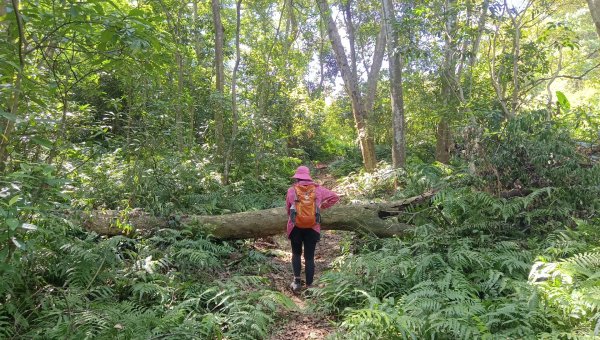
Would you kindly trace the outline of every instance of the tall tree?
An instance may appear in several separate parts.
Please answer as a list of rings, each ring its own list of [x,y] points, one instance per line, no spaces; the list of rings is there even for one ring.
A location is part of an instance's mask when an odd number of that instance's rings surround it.
[[[184,32],[185,26],[182,22],[183,12],[186,7],[179,5],[174,12],[175,12],[176,16],[173,15],[173,11],[164,0],[160,0],[159,2],[166,17],[166,21],[172,38],[175,45],[174,48],[174,55],[177,68],[177,84],[175,110],[176,115],[175,126],[178,149],[181,151],[184,146],[183,138],[184,134],[183,118],[184,92],[184,72],[185,62],[184,54],[186,37],[184,37]]]
[[[329,39],[332,45],[333,50],[344,84],[345,89],[351,100],[352,110],[357,131],[365,170],[372,171],[376,168],[376,160],[374,140],[367,121],[372,105],[366,98],[374,97],[368,93],[364,96],[361,92],[357,71],[356,53],[354,43],[354,30],[352,24],[352,18],[349,0],[344,11],[350,43],[351,58],[349,62],[336,24],[332,17],[330,8],[327,0],[318,0],[318,5],[322,20],[326,23]],[[375,91],[377,78],[383,57],[385,43],[376,44],[373,59],[369,72],[367,83],[372,85],[371,87],[367,86],[368,91]]]
[[[448,164],[453,137],[452,139],[451,120],[464,107],[469,111],[468,104],[471,94],[472,71],[476,61],[481,39],[485,26],[489,4],[489,0],[483,0],[480,11],[474,11],[474,3],[468,0],[464,4],[456,0],[444,0],[440,3],[441,7],[440,17],[441,33],[443,37],[442,54],[442,59],[439,71],[440,92],[444,109],[436,127],[436,145],[435,156],[437,161]],[[469,90],[465,92],[464,86]]]
[[[221,9],[220,0],[212,0],[212,6],[213,20],[215,32],[215,61],[216,83],[216,91],[219,98],[217,102],[218,104],[215,109],[214,117],[215,121],[215,136],[217,148],[217,153],[218,159],[224,159],[225,148],[224,127],[224,115],[222,101],[224,93],[224,53],[223,49],[224,43],[224,29],[221,20]]]
[[[8,74],[13,75],[8,79],[12,84],[12,90],[8,96],[8,102],[5,104],[8,109],[8,115],[5,115],[0,138],[0,171],[4,169],[4,166],[8,156],[7,148],[13,131],[19,105],[24,68],[25,68],[25,40],[24,21],[20,11],[20,4],[18,0],[11,0],[11,5],[15,20],[15,24],[17,28],[16,49],[18,57],[18,66],[16,70],[11,68]],[[5,4],[2,4],[0,11],[4,13],[7,12]],[[10,33],[7,31],[7,40],[10,41]]]
[[[393,5],[392,0],[382,0],[383,10],[385,22],[385,28],[387,39],[387,53],[389,62],[392,114],[392,126],[393,130],[392,137],[392,161],[395,168],[404,167],[406,158],[404,106],[402,74],[402,57],[398,49],[399,45],[397,27],[397,22]]]
[[[235,62],[232,74],[231,87],[232,117],[232,124],[231,135],[224,159],[224,165],[223,180],[224,184],[228,184],[229,180],[229,175],[233,150],[238,131],[238,118],[237,95],[237,75],[240,62],[240,37],[241,15],[241,6],[242,0],[237,0],[236,7],[236,25],[235,48],[236,53],[235,58]]]

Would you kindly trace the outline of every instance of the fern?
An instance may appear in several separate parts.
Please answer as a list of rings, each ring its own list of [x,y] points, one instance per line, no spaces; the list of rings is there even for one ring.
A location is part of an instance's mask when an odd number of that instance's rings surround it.
[[[481,335],[479,333],[479,328],[475,325],[470,324],[469,320],[451,319],[447,319],[443,320],[438,320],[434,321],[428,330],[432,337],[433,338],[442,334],[448,336],[449,334],[452,338],[461,339],[468,339],[475,338]]]
[[[371,296],[366,292],[362,291],[361,294],[365,296],[369,304],[368,308],[354,309],[350,308],[345,311],[344,316],[344,321],[340,324],[343,334],[334,338],[385,338],[390,339],[415,338],[422,326],[421,320],[405,315],[393,298],[387,298],[383,300]]]
[[[568,265],[565,265],[578,273],[583,274],[587,276],[591,276],[597,273],[600,269],[600,252],[595,252],[593,253],[587,253],[577,254],[570,258],[564,260],[564,263]]]
[[[455,269],[464,270],[471,269],[476,270],[485,268],[485,264],[479,253],[470,249],[468,243],[462,242],[464,243],[459,243],[457,248],[453,248],[449,249],[447,255],[449,267],[450,266]]]
[[[162,304],[169,300],[172,293],[171,291],[165,283],[160,281],[155,281],[153,282],[138,282],[132,285],[131,290],[133,297],[138,300],[139,303],[146,303],[157,302]]]
[[[487,277],[482,280],[478,285],[478,289],[480,293],[487,298],[492,298],[501,296],[507,287],[507,281],[504,277],[503,272],[493,270],[489,270]]]
[[[0,337],[5,338],[11,338],[13,334],[13,330],[11,326],[12,326],[9,320],[6,316],[0,316]],[[0,312],[4,312],[1,308]]]

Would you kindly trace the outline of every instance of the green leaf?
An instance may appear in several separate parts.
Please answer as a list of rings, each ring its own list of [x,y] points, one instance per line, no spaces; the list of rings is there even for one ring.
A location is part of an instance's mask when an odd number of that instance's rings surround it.
[[[6,223],[9,227],[11,231],[13,231],[17,229],[20,225],[20,223],[18,219],[12,218],[8,218],[6,221]]]
[[[3,62],[14,67],[16,71],[17,70],[19,70],[22,68],[19,65],[14,62],[8,60],[4,60]]]
[[[70,9],[70,12],[71,16],[76,17],[79,15],[79,10],[78,6],[72,5]]]
[[[17,195],[13,197],[9,200],[8,206],[11,206],[18,201],[21,197],[20,195]]]
[[[143,17],[144,15],[144,11],[136,8],[135,8],[131,10],[130,10],[128,14],[129,16],[138,17]]]
[[[15,115],[11,113],[0,110],[0,116],[1,116],[11,121],[16,122],[18,119],[19,118]]]
[[[100,16],[104,16],[105,12],[102,5],[100,3],[96,3],[95,5],[94,3],[94,8],[98,15],[99,14]]]
[[[560,91],[556,91],[556,94],[558,102],[561,108],[566,111],[570,110],[570,103],[564,93]]]
[[[34,137],[30,140],[37,144],[47,149],[51,149],[52,147],[52,142],[46,139],[39,137]]]
[[[7,258],[9,251],[9,247],[5,247],[1,250],[0,251],[0,258],[3,259]],[[3,262],[2,263],[3,266],[0,266],[0,273],[3,269],[7,268],[3,265],[7,265]]]
[[[105,29],[107,30],[102,31],[100,38],[100,42],[104,43],[113,42],[114,40],[115,34],[114,30],[110,29]]]

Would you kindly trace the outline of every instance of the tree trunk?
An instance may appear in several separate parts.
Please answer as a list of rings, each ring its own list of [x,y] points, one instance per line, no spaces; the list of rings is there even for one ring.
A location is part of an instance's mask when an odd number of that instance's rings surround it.
[[[18,46],[19,68],[16,72],[14,79],[13,91],[7,104],[9,111],[12,115],[17,116],[18,112],[21,90],[21,84],[25,67],[24,52],[25,38],[24,23],[19,6],[20,5],[18,0],[12,0],[13,11],[18,31]],[[15,122],[9,118],[5,118],[5,124],[2,128],[2,135],[0,139],[0,171],[4,171],[5,163],[8,158],[8,152],[7,148],[10,141],[10,137],[13,131]],[[2,6],[2,11],[6,12],[6,7]]]
[[[237,0],[236,5],[236,33],[235,44],[236,52],[235,63],[232,74],[231,94],[232,108],[232,128],[228,148],[225,155],[224,164],[223,182],[228,185],[229,181],[229,175],[231,163],[231,158],[237,135],[238,127],[237,93],[237,73],[240,61],[240,46],[241,6],[242,0]]]
[[[183,57],[178,45],[175,55],[177,64],[178,73],[177,74],[177,93],[176,116],[176,126],[177,136],[178,150],[182,152],[184,147],[183,136],[184,132],[183,125],[183,93],[184,90],[183,85],[183,79],[184,75],[183,68]]]
[[[357,66],[356,48],[355,43],[355,32],[352,18],[351,5],[352,0],[346,0],[344,4],[343,3],[344,16],[348,38],[350,53],[350,64],[353,78],[358,79]]]
[[[398,45],[398,35],[395,29],[396,21],[394,8],[391,0],[383,0],[383,11],[386,24],[385,29],[387,36],[387,45],[390,73],[390,78],[393,132],[392,155],[393,168],[405,167],[406,152],[405,147],[404,120],[404,107],[402,83],[402,58],[399,52],[396,52]]]
[[[383,22],[380,32],[377,37],[373,55],[373,61],[370,69],[368,74],[366,94],[364,101],[365,103],[365,110],[369,116],[373,111],[379,75],[385,53],[386,37],[385,22]]]
[[[198,11],[198,0],[192,2],[193,19],[194,25],[194,49],[196,56],[198,65],[203,60],[202,55],[202,35],[197,32],[200,26],[200,21]]]
[[[466,83],[468,87],[468,96],[470,97],[472,90],[472,84],[473,72],[475,64],[476,63],[482,36],[485,28],[487,18],[487,14],[489,6],[489,0],[484,0],[482,6],[481,12],[479,17],[476,36],[473,42],[472,49],[470,54],[469,63],[469,71],[467,75],[467,79]]]
[[[322,230],[337,230],[356,231],[370,233],[380,237],[389,237],[403,234],[413,226],[398,222],[394,217],[402,214],[404,210],[410,206],[426,202],[434,195],[436,191],[430,191],[418,196],[394,202],[387,202],[376,204],[344,205],[338,205],[323,211],[322,216]],[[197,215],[181,217],[178,222],[182,225],[186,225],[196,231],[208,233],[219,239],[239,239],[265,237],[285,232],[288,218],[284,207],[215,216],[205,216]],[[124,229],[116,227],[123,224],[132,232],[148,235],[162,228],[169,228],[169,221],[146,214],[138,210],[134,210],[125,216],[117,211],[97,211],[83,217],[83,226],[88,230],[105,235],[115,235],[128,233]]]
[[[225,147],[224,130],[224,121],[223,106],[221,105],[222,97],[224,93],[224,56],[223,52],[224,38],[224,31],[221,20],[220,11],[220,0],[212,0],[212,8],[215,33],[215,59],[216,81],[216,90],[219,95],[218,104],[216,108],[214,116],[215,122],[215,135],[217,147],[217,155],[222,161],[224,158]]]
[[[454,109],[457,108],[457,99],[455,95],[458,91],[454,91],[461,85],[457,81],[456,75],[457,59],[457,49],[459,38],[457,34],[457,28],[458,12],[456,9],[456,0],[446,0],[444,6],[444,29],[443,34],[444,38],[443,59],[443,63],[440,69],[441,94],[444,107],[446,112],[442,113],[436,129],[436,144],[435,157],[436,161],[446,164],[449,162],[452,137],[449,122],[452,118],[448,112],[455,113]]]
[[[439,122],[436,131],[436,142],[435,159],[440,162],[445,164],[449,163],[452,138],[447,118],[442,117]]]
[[[512,15],[510,10],[508,12],[510,17],[513,24],[514,33],[513,42],[513,58],[512,56],[513,64],[512,76],[513,80],[513,90],[511,100],[511,112],[513,116],[516,114],[519,103],[519,93],[520,89],[519,74],[520,45],[521,31],[521,18],[517,19],[517,17]],[[508,6],[506,0],[505,1],[505,6]]]
[[[595,24],[596,30],[600,38],[600,0],[587,0],[588,5],[594,24]]]
[[[318,0],[318,4],[321,16],[327,24],[327,32],[332,45],[336,61],[343,79],[346,91],[350,97],[355,124],[357,131],[364,165],[366,171],[370,172],[374,170],[377,164],[375,153],[374,141],[369,129],[367,122],[367,113],[362,99],[358,80],[349,64],[336,24],[332,18],[327,0]]]

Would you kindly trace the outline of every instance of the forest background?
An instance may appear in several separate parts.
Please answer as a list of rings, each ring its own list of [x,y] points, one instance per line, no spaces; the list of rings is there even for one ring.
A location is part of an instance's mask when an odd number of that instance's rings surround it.
[[[414,228],[402,238],[378,239],[364,230],[346,240],[339,257],[312,292],[316,297],[310,311],[331,319],[338,331],[330,337],[416,338],[582,338],[600,335],[599,165],[600,125],[600,4],[596,1],[423,0],[410,2],[361,0],[201,1],[151,0],[2,0],[0,12],[0,338],[265,338],[281,324],[277,316],[296,307],[288,297],[269,286],[265,254],[255,250],[251,241],[221,241],[178,222],[181,215],[214,215],[281,207],[294,170],[301,163],[328,174],[347,203],[397,200],[435,190],[433,198],[393,218]],[[90,211],[115,210],[123,214],[118,226],[128,230],[127,214],[138,209],[169,220],[172,226],[145,237],[135,235],[107,237],[84,229],[78,217]]]

